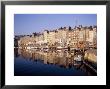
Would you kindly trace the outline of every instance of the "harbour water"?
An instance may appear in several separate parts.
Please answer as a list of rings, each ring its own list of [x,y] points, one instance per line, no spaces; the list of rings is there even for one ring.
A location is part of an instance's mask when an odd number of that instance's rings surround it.
[[[75,57],[74,53],[66,51],[61,50],[53,51],[38,51],[34,49],[21,49],[15,48],[14,51],[15,56],[14,57],[14,75],[17,76],[96,76],[97,74],[84,64],[83,61],[74,60],[75,58]]]

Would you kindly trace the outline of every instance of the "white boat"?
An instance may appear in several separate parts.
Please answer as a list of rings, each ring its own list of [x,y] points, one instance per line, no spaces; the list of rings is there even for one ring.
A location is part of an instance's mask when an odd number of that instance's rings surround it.
[[[77,61],[82,61],[82,56],[80,55],[76,55],[78,56],[74,56],[74,60]]]
[[[46,52],[50,50],[48,48],[44,48],[43,51],[47,51]]]
[[[27,49],[31,49],[31,47],[27,47]]]
[[[58,46],[57,49],[62,49],[64,47]]]

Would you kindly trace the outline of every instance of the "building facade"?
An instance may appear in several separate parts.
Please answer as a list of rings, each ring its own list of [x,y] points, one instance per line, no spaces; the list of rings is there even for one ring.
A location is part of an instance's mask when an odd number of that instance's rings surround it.
[[[41,48],[44,47],[44,48],[48,46],[49,47],[53,47],[53,46],[57,47],[61,46],[59,47],[65,48],[69,45],[72,48],[84,48],[93,47],[97,48],[97,28],[96,26],[92,27],[93,26],[87,27],[78,26],[80,27],[70,28],[71,27],[67,28],[66,27],[62,28],[62,27],[58,29],[50,31],[46,30],[42,33],[35,33],[31,36],[27,36],[21,37],[19,41],[18,42],[18,46],[21,47],[25,47],[23,48],[30,47],[37,47]]]

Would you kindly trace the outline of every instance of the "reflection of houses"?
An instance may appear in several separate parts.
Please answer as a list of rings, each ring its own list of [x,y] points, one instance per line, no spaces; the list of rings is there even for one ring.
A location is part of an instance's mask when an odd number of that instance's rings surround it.
[[[96,49],[92,49],[85,51],[85,56],[84,56],[86,60],[88,60],[95,63],[97,62],[97,53]]]
[[[18,53],[22,55],[23,58],[27,59],[31,60],[29,59],[34,60],[43,60],[44,64],[49,64],[47,63],[52,64],[56,64],[60,66],[63,66],[68,67],[69,64],[73,65],[73,59],[71,55],[71,54],[66,53],[62,52],[59,53],[50,51],[48,52],[43,52],[32,50],[28,50],[24,49],[26,50],[20,49],[19,48]]]
[[[67,52],[68,53],[60,52],[60,53],[49,51],[51,52],[43,52],[32,50],[28,50],[24,49],[26,50],[19,49],[18,52],[18,53],[22,55],[23,58],[30,60],[41,60],[45,63],[43,64],[54,64],[68,68],[70,65],[73,66],[74,66],[74,58],[72,54],[71,56],[71,54]]]
[[[52,51],[54,52],[50,51],[46,52],[42,51],[37,51],[33,49],[18,49],[18,52],[16,49],[15,53],[16,52],[15,54],[19,55],[20,54],[24,59],[34,61],[36,62],[39,61],[45,64],[51,64],[66,68],[70,68],[75,67],[73,68],[84,70],[82,71],[87,71],[89,74],[88,70],[89,72],[89,68],[86,68],[82,61],[75,61],[74,59],[74,55],[72,53],[68,52],[60,51],[62,52],[56,52]]]

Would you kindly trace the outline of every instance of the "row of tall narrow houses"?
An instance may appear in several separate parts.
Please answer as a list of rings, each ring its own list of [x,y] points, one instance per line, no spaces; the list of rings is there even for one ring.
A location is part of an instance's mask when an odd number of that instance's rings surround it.
[[[48,30],[44,30],[44,32],[42,33],[33,33],[31,37],[30,35],[21,37],[20,38],[18,41],[18,47],[25,47],[23,48],[28,47],[45,47],[43,48],[48,47],[54,46],[58,47],[60,46],[64,48],[68,46],[70,46],[72,48],[78,48],[87,47],[85,48],[90,47],[95,47],[96,49],[97,41],[97,26],[84,27],[83,28],[81,24],[79,27],[71,28],[72,27],[66,28],[67,27],[62,28],[62,27],[58,29],[50,31]]]

